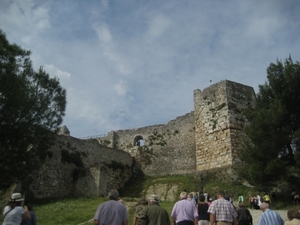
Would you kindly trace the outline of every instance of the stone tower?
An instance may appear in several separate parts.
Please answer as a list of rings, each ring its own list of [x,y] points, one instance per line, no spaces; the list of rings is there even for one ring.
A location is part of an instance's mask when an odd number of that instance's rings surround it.
[[[223,80],[204,89],[201,93],[200,89],[194,90],[194,103],[195,133],[196,157],[196,170],[200,171],[229,166],[234,165],[238,160],[238,155],[240,147],[239,140],[243,132],[243,128],[246,122],[245,116],[243,115],[243,111],[248,108],[253,106],[255,95],[254,88],[227,80]]]

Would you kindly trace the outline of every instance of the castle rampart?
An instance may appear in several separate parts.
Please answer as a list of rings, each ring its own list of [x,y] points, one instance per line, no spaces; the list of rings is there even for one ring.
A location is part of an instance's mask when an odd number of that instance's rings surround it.
[[[253,89],[254,88],[230,81],[224,80],[207,88],[202,91],[198,90],[194,90],[195,122],[195,133],[197,170],[207,170],[220,167],[231,166],[238,160],[238,153],[240,148],[239,144],[243,127],[246,122],[246,119],[242,112],[253,105],[255,94]]]
[[[82,140],[67,136],[58,136],[54,146],[50,149],[47,159],[42,168],[33,175],[34,182],[31,187],[36,197],[59,197],[69,195],[93,196],[105,195],[110,188],[121,188],[128,181],[137,167],[141,169],[143,173],[149,176],[155,176],[199,173],[197,172],[221,168],[226,168],[226,171],[239,161],[240,139],[243,134],[243,128],[247,121],[243,114],[243,110],[253,107],[255,95],[253,88],[235,82],[224,80],[202,90],[194,90],[194,111],[163,124],[155,125],[132,129],[112,131],[107,135],[94,139]]]
[[[84,196],[106,196],[109,189],[123,187],[132,174],[133,158],[126,152],[102,146],[95,140],[82,140],[66,136],[57,136],[56,139],[55,144],[48,152],[48,157],[40,170],[32,174],[33,182],[30,189],[33,190],[35,198],[59,197],[71,195]]]
[[[113,131],[108,134],[108,136],[99,138],[99,142],[103,144],[106,143],[110,146],[130,153],[132,157],[134,157],[140,165],[144,173],[149,176],[175,174],[184,174],[195,170],[195,154],[194,131],[194,113],[192,112],[182,116],[178,117],[175,119],[170,121],[166,124],[155,125],[134,129]]]

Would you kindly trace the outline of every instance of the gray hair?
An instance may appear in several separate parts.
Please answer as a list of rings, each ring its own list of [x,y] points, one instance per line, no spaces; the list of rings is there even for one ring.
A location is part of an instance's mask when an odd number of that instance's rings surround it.
[[[119,194],[119,192],[115,189],[111,189],[108,194],[108,198],[112,200],[118,200]]]
[[[157,195],[153,194],[154,195],[150,195],[148,199],[151,204],[159,204],[159,199]]]
[[[181,192],[180,195],[180,199],[187,199],[187,193],[185,192]]]
[[[189,198],[193,198],[194,194],[193,196],[193,193],[189,193],[188,196]]]

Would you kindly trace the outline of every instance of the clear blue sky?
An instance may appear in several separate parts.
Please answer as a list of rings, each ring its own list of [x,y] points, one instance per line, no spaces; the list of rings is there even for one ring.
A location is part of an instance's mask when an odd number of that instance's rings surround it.
[[[72,136],[81,137],[103,134],[113,130],[136,128],[156,124],[162,124],[194,110],[193,97],[193,89],[203,89],[216,82],[226,79],[252,86],[258,91],[258,86],[266,81],[266,68],[278,59],[285,60],[290,54],[294,61],[300,61],[300,0],[294,0],[226,0],[163,0],[111,0],[88,0],[1,0],[0,5],[0,27],[7,35],[8,40],[32,51],[31,58],[36,69],[41,65],[52,76],[58,76],[62,85],[67,91],[67,109],[63,124],[69,128]]]

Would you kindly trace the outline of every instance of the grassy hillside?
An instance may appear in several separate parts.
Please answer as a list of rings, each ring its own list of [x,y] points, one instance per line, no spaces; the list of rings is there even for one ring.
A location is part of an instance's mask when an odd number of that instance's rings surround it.
[[[199,184],[192,176],[169,176],[167,177],[146,177],[141,179],[131,180],[125,188],[120,190],[120,195],[123,199],[127,207],[129,214],[129,224],[132,224],[134,207],[137,201],[137,198],[145,196],[146,190],[157,183],[168,184],[169,187],[175,184],[179,187],[177,195],[179,196],[180,191],[185,189],[189,191],[198,190],[200,186],[203,186],[205,191],[209,192],[213,198],[218,190],[223,190],[232,196],[236,202],[239,193],[243,194],[245,201],[247,201],[249,194],[257,194],[256,190],[237,183],[203,182],[203,185]],[[95,197],[91,198],[70,198],[54,200],[38,201],[32,202],[38,220],[38,224],[49,225],[87,225],[93,224],[93,217],[98,205],[107,200],[104,198]],[[288,209],[294,207],[293,205],[280,195],[278,196],[280,200],[271,205],[273,209]],[[170,213],[175,202],[161,202],[161,206],[165,208]]]
[[[200,187],[203,187],[206,192],[210,194],[210,196],[214,198],[219,190],[223,190],[226,193],[231,195],[235,200],[239,196],[237,195],[242,194],[246,200],[250,194],[256,194],[259,192],[255,189],[238,183],[228,183],[217,181],[213,181],[212,179],[202,180],[202,183],[200,182],[192,176],[182,176],[176,175],[178,176],[153,177],[146,177],[139,179],[132,179],[124,188],[119,190],[120,196],[133,197],[145,196],[148,189],[156,184],[165,184],[169,187],[176,184],[178,187],[178,191],[177,195],[179,196],[180,192],[187,189],[187,192],[199,191]]]

